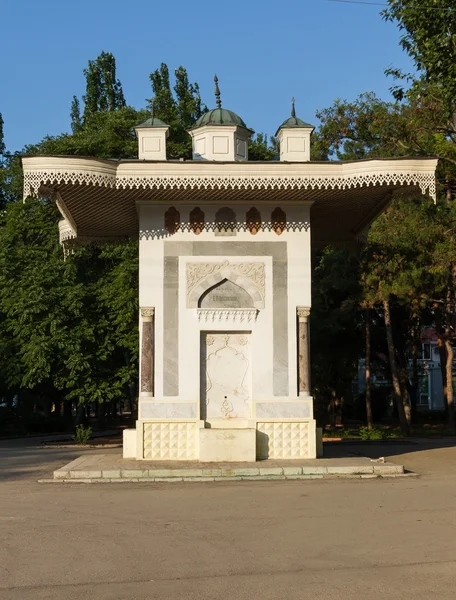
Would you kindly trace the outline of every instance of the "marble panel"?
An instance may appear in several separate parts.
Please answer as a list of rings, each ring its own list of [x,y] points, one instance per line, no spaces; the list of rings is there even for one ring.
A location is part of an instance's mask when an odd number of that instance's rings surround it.
[[[273,338],[274,342],[273,349],[273,390],[274,396],[287,396],[289,392],[289,385],[288,338],[288,305],[287,282],[287,259],[285,257],[273,260]]]
[[[202,378],[203,388],[201,413],[203,419],[243,419],[251,417],[252,408],[251,381],[250,333],[244,332],[213,332],[201,334],[201,348],[202,352],[201,369],[204,374]]]
[[[290,418],[311,419],[310,405],[309,402],[256,402],[256,418],[276,418],[278,419],[283,418],[287,419]]]
[[[242,242],[227,240],[220,242],[165,242],[165,273],[171,273],[172,277],[169,282],[165,277],[164,296],[164,364],[163,383],[165,396],[178,396],[178,283],[178,271],[177,256],[273,256],[273,304],[274,312],[273,321],[274,355],[273,390],[275,396],[287,396],[289,391],[288,370],[288,309],[287,272],[287,242]]]
[[[173,419],[186,418],[190,419],[197,418],[197,403],[162,402],[160,403],[143,402],[141,404],[141,419],[147,419],[168,418]]]
[[[164,396],[179,396],[179,362],[178,339],[179,320],[178,299],[178,257],[164,257],[164,315],[163,369],[164,367],[163,386],[163,390]]]

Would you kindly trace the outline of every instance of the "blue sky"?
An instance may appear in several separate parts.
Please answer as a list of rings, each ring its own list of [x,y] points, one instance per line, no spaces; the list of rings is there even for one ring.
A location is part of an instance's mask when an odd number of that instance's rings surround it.
[[[116,0],[0,0],[0,38],[2,42],[3,57],[0,63],[0,110],[5,122],[5,141],[10,151],[21,149],[27,143],[35,143],[46,135],[56,135],[69,129],[69,112],[73,93],[80,97],[84,92],[83,68],[103,50],[112,52],[116,58],[119,77],[128,103],[140,109],[152,95],[148,74],[163,62],[167,63],[171,71],[180,65],[187,67],[190,80],[199,82],[204,102],[213,108],[213,75],[217,72],[224,107],[236,111],[254,131],[272,134],[289,113],[291,96],[295,95],[297,115],[316,125],[315,110],[331,105],[336,98],[353,99],[361,92],[372,90],[387,99],[392,81],[384,76],[384,69],[391,65],[410,69],[410,62],[398,46],[399,32],[395,26],[384,22],[378,14],[382,7],[340,3],[327,0],[233,0],[222,2],[208,2],[136,0],[132,2]]]

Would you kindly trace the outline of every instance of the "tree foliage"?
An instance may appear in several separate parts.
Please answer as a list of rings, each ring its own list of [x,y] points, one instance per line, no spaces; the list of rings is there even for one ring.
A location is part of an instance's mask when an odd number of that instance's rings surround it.
[[[86,78],[86,92],[83,97],[84,105],[83,122],[86,123],[90,122],[91,118],[101,112],[111,112],[126,106],[126,104],[121,84],[116,75],[116,62],[114,57],[111,53],[103,51],[95,60],[89,60],[88,67],[83,71]],[[75,117],[77,116],[76,105],[73,99],[73,106]]]
[[[454,107],[456,91],[456,7],[453,0],[437,0],[425,2],[418,0],[388,0],[388,7],[383,11],[383,15],[386,20],[396,23],[402,33],[400,45],[413,61],[418,71],[423,74],[425,82],[433,87],[440,88],[443,100],[447,107]],[[402,78],[417,79],[413,76],[406,76],[395,68],[388,71]],[[403,88],[397,88],[398,97],[404,96]]]
[[[181,66],[174,71],[175,82],[172,89],[168,66],[162,62],[160,67],[150,74],[150,79],[154,96],[149,102],[149,108],[153,110],[155,115],[170,126],[170,133],[167,143],[167,154],[169,158],[183,158],[192,159],[192,149],[191,138],[187,132],[207,109],[201,100],[199,87],[197,83],[190,83],[186,69]]]

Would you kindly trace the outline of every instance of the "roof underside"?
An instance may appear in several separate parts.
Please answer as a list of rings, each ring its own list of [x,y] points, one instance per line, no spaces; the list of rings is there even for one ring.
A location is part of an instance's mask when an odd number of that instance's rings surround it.
[[[389,175],[383,180],[378,174],[378,165],[382,166],[382,161],[372,161],[372,170],[368,171],[369,163],[356,163],[355,168],[361,170],[360,182],[353,178],[349,184],[323,185],[316,179],[319,170],[332,176],[334,172],[327,164],[323,169],[310,163],[301,165],[275,164],[217,164],[189,166],[189,163],[166,164],[162,163],[126,165],[130,178],[122,180],[123,174],[117,172],[119,163],[84,159],[91,166],[91,177],[95,177],[98,165],[104,179],[95,184],[79,175],[75,177],[63,170],[65,177],[56,173],[55,160],[48,174],[43,167],[47,157],[24,158],[25,182],[29,181],[31,188],[42,193],[52,188],[63,201],[65,211],[76,226],[78,236],[99,237],[138,236],[139,226],[136,203],[141,202],[164,205],[187,205],[194,206],[234,204],[243,205],[246,211],[252,206],[280,206],[286,210],[286,205],[312,202],[311,213],[312,242],[319,245],[354,241],[386,206],[394,192],[401,190],[420,195],[427,181],[431,192],[436,161],[429,159],[408,162],[415,166],[416,176],[402,175]],[[186,174],[182,181],[167,183],[166,176],[184,170]],[[288,183],[302,180],[307,171],[311,173],[314,184],[307,186]],[[273,177],[276,170],[283,178],[268,187],[268,177]],[[214,177],[229,173],[222,186]],[[264,221],[271,220],[264,210],[262,216]],[[117,183],[103,184],[110,177]],[[245,173],[253,178],[251,186]],[[242,186],[236,184],[237,178],[242,179]],[[209,170],[212,178],[204,179]],[[38,171],[32,170],[34,160]],[[157,172],[156,176],[150,175],[151,170]],[[266,176],[259,182],[259,174]],[[148,179],[143,175],[146,168],[148,175]],[[198,177],[193,176],[198,168]]]

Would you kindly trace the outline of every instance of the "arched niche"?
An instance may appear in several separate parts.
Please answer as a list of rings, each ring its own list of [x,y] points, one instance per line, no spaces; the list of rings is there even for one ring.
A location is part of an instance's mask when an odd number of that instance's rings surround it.
[[[231,208],[224,206],[219,209],[216,213],[215,218],[215,231],[216,235],[236,235],[236,216],[235,212]]]
[[[164,219],[165,230],[171,235],[175,234],[179,230],[180,226],[180,213],[175,207],[171,207],[165,212]]]
[[[203,231],[205,223],[205,216],[203,211],[199,207],[195,207],[190,213],[189,218],[191,231],[196,235],[198,235]]]
[[[254,300],[247,290],[228,279],[223,280],[209,288],[202,294],[198,301],[198,308],[211,309],[239,309],[254,308]]]
[[[271,218],[271,223],[272,229],[277,235],[281,235],[286,229],[286,214],[281,208],[277,207],[272,211]]]
[[[251,207],[246,214],[246,228],[252,235],[256,235],[260,231],[262,226],[261,219],[261,214],[256,207]]]
[[[243,289],[252,300],[253,304],[244,308],[250,308],[263,309],[265,305],[264,297],[250,278],[236,272],[228,266],[217,272],[213,273],[198,283],[198,285],[190,291],[187,297],[187,308],[205,308],[200,306],[200,302],[208,291],[215,288],[221,283],[228,281]],[[227,290],[224,287],[224,292]]]

